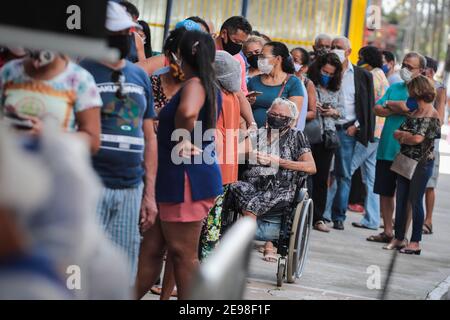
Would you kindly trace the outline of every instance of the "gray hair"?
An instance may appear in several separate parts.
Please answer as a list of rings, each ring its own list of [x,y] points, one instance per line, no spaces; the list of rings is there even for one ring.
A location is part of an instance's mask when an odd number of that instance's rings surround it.
[[[218,81],[221,87],[227,91],[233,93],[237,92],[241,90],[241,66],[239,62],[232,56],[228,52],[224,51],[217,51],[215,59],[215,69]]]
[[[344,41],[344,42],[347,47],[347,49],[351,49],[352,47],[351,48],[351,43],[349,39],[347,37],[343,36],[338,36],[333,39],[333,42],[337,40],[339,40]]]
[[[264,38],[257,36],[251,36],[247,39],[248,40],[244,42],[243,46],[243,50],[246,51],[248,47],[249,44],[254,43],[258,43],[262,46],[264,46],[267,42]]]
[[[273,106],[278,105],[284,106],[288,107],[289,110],[293,119],[297,119],[299,113],[298,109],[296,105],[293,101],[283,98],[276,98],[273,102],[271,108],[270,106],[269,111],[271,110]]]
[[[404,60],[411,58],[417,58],[419,59],[420,67],[421,69],[425,69],[427,64],[427,60],[426,59],[422,54],[415,52],[410,52],[405,55]]]
[[[332,38],[330,35],[323,33],[320,34],[318,34],[315,38],[315,43],[316,47],[318,43],[320,40],[330,40],[331,42]]]

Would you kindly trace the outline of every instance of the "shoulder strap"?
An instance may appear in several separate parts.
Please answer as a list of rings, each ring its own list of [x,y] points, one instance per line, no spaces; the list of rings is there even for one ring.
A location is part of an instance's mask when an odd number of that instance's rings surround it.
[[[278,97],[279,99],[282,95],[285,89],[288,82],[292,76],[293,75],[289,75],[289,73],[284,81],[283,81],[281,89],[278,95]]]

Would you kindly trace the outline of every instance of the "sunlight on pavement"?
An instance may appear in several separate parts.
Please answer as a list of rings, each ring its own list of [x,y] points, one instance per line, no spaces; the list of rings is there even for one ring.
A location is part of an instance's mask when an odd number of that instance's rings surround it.
[[[443,174],[450,174],[450,126],[446,125],[442,127],[442,135],[443,137],[440,143],[440,173]]]

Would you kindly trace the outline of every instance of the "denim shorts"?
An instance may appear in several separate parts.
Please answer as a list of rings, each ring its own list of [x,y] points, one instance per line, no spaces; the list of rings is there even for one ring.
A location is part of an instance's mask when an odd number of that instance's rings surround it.
[[[281,217],[277,217],[279,218],[258,218],[257,221],[257,228],[256,233],[255,240],[260,241],[275,241],[279,239],[281,222]]]

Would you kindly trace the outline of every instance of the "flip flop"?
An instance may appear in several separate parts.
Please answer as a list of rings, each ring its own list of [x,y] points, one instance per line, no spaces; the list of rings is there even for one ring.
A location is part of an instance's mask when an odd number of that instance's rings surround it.
[[[162,291],[162,288],[158,286],[153,286],[150,290],[151,293],[155,295],[161,295]],[[171,297],[176,297],[178,296],[177,291],[175,288],[172,292]]]
[[[264,261],[272,263],[276,263],[278,260],[278,258],[276,254],[272,251],[267,251],[264,253],[264,257],[262,258]]]

